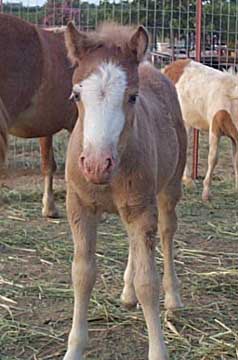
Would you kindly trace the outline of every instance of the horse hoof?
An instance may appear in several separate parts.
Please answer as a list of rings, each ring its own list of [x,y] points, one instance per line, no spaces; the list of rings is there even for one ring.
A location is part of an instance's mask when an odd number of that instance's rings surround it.
[[[130,310],[134,308],[136,308],[136,307],[138,303],[137,298],[134,296],[125,296],[123,293],[121,296],[121,301],[123,305],[126,309]]]
[[[187,177],[183,177],[182,180],[183,183],[185,187],[193,189],[194,188],[196,188],[196,184],[195,183],[192,179],[192,178]]]
[[[172,296],[170,295],[166,295],[165,298],[164,307],[165,305],[166,310],[172,311],[178,309],[183,308],[184,306],[179,295]]]
[[[73,351],[67,351],[67,352],[64,357],[63,360],[82,360],[84,359],[82,355],[81,356],[81,352]]]
[[[42,211],[42,215],[43,217],[52,218],[59,218],[60,216],[58,211],[57,208],[50,209],[48,208],[43,208]]]
[[[205,202],[207,202],[211,201],[212,197],[211,196],[208,192],[203,192],[202,196],[202,200]]]

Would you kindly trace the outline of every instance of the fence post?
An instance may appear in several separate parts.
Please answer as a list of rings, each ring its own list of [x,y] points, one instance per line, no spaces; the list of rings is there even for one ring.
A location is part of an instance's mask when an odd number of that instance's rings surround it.
[[[197,0],[196,5],[196,53],[195,57],[196,61],[200,62],[201,60],[201,48],[202,28],[202,0]],[[199,140],[199,131],[196,129],[194,129],[193,153],[193,165],[192,178],[195,179],[198,177],[198,160]]]

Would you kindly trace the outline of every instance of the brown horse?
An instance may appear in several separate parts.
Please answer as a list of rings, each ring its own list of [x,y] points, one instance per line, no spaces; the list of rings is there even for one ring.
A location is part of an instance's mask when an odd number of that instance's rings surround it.
[[[52,135],[62,129],[72,130],[77,118],[77,109],[69,100],[73,70],[67,59],[63,33],[57,33],[46,31],[10,15],[0,14],[0,100],[1,135],[4,128],[3,122],[7,123],[8,132],[13,135],[25,138],[40,137],[40,142],[42,161],[42,171],[45,178],[45,186],[43,200],[43,216],[57,217],[57,210],[54,203],[52,184],[53,180],[53,174],[56,168],[52,145]],[[6,142],[4,137],[0,143],[1,149],[5,148]]]
[[[148,34],[144,28],[140,27],[136,30],[111,24],[105,25],[95,33],[79,33],[73,25],[69,24],[65,35],[69,56],[76,67],[73,78],[73,92],[78,109],[79,117],[70,139],[66,167],[67,191],[67,210],[75,245],[72,273],[75,299],[73,321],[65,360],[81,360],[87,343],[88,332],[87,317],[89,299],[96,277],[95,251],[96,245],[96,230],[98,221],[102,212],[115,212],[119,214],[128,232],[129,238],[129,256],[124,278],[125,284],[122,295],[122,301],[129,306],[134,305],[139,301],[143,310],[148,329],[149,339],[149,360],[164,360],[169,358],[164,342],[159,317],[159,284],[156,272],[155,253],[157,225],[159,212],[160,237],[162,242],[164,254],[164,270],[165,308],[171,309],[181,306],[178,282],[173,261],[173,236],[177,226],[175,207],[181,195],[181,180],[185,164],[186,152],[186,134],[175,89],[171,82],[150,64],[142,62],[148,46]]]

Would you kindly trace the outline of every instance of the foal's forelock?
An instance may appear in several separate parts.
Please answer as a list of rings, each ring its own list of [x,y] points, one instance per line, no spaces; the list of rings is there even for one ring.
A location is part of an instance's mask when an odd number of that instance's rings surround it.
[[[84,108],[84,132],[83,145],[85,150],[88,146],[95,147],[95,150],[99,151],[108,147],[109,146],[115,148],[125,124],[125,117],[123,109],[123,103],[125,91],[127,84],[127,77],[125,71],[118,65],[108,62],[110,63],[103,63],[99,68],[80,84],[80,92],[81,98]]]

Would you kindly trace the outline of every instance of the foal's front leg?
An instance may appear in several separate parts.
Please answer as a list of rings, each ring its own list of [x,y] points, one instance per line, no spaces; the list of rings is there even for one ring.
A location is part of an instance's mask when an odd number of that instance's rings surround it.
[[[157,230],[157,210],[156,205],[150,205],[147,209],[143,209],[141,212],[133,207],[129,212],[127,207],[126,211],[121,210],[122,219],[127,229],[131,244],[131,257],[133,258],[134,272],[134,283],[136,295],[142,307],[149,334],[149,360],[167,360],[168,356],[164,341],[160,322],[159,311],[159,283],[156,269],[155,256],[155,248],[156,242],[155,237]]]
[[[95,282],[96,276],[96,263],[95,259],[96,235],[96,228],[97,222],[96,215],[88,208],[82,206],[78,197],[74,192],[68,191],[67,198],[67,212],[73,236],[74,244],[74,257],[72,267],[72,277],[74,289],[74,309],[72,329],[71,330],[68,341],[68,350],[63,360],[82,360],[84,351],[87,345],[88,337],[88,327],[87,316],[88,308],[91,292]]]

